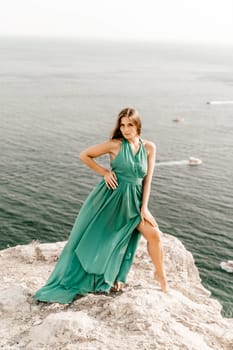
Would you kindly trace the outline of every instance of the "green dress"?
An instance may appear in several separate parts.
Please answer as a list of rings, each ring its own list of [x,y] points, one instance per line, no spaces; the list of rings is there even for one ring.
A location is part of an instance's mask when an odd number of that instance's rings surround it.
[[[116,174],[118,182],[118,186],[115,190],[108,189],[103,178],[100,182],[89,195],[82,207],[77,217],[67,242],[54,269],[45,285],[35,293],[35,299],[42,301],[48,302],[71,303],[77,294],[84,295],[91,292],[108,292],[113,285],[115,281],[125,282],[133,260],[140,234],[136,228],[140,221],[140,211],[142,196],[142,181],[147,172],[147,152],[140,138],[140,147],[137,153],[134,154],[128,140],[122,139],[121,148],[117,155],[111,162],[111,168]]]

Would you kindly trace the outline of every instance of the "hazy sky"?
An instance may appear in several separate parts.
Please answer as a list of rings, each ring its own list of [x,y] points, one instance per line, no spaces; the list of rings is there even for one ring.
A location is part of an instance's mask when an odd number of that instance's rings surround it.
[[[202,41],[233,44],[233,0],[117,0],[0,0],[0,35],[28,35],[51,36],[95,37],[155,40],[169,40]]]

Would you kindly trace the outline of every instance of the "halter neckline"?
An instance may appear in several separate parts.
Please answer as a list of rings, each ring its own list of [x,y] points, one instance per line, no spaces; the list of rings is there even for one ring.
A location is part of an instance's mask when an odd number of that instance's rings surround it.
[[[127,139],[123,138],[124,141],[129,145],[131,153],[132,153],[133,157],[136,157],[137,155],[140,151],[143,144],[142,140],[139,136],[139,143],[140,145],[137,151],[135,152],[137,153],[134,153],[130,143]]]

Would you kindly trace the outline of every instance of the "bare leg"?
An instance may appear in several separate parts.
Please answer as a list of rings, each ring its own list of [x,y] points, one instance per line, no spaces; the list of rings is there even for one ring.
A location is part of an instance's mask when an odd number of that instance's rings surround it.
[[[163,251],[160,234],[160,230],[159,230],[158,226],[152,226],[149,222],[145,221],[144,224],[140,223],[137,228],[141,233],[147,241],[147,246],[148,252],[151,258],[156,270],[154,276],[155,278],[160,284],[162,291],[166,292],[168,289],[163,263]]]

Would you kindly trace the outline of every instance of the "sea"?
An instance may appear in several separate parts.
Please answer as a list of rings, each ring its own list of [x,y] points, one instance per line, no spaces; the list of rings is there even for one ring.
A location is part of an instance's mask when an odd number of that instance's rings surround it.
[[[224,317],[233,317],[233,270],[226,271],[219,265],[233,259],[233,103],[233,46],[199,44],[195,43],[175,43],[105,40],[97,39],[0,37],[0,249],[37,240],[41,242],[53,242],[67,239],[81,206],[92,189],[101,178],[79,161],[79,153],[89,146],[108,140],[120,110],[128,106],[137,108],[142,118],[142,138],[150,140],[156,144],[157,154],[149,206],[162,231],[178,238],[193,255],[203,284],[223,306],[222,313]],[[199,158],[203,163],[193,166],[189,165],[189,157]],[[99,157],[100,164],[108,166],[108,157]]]

